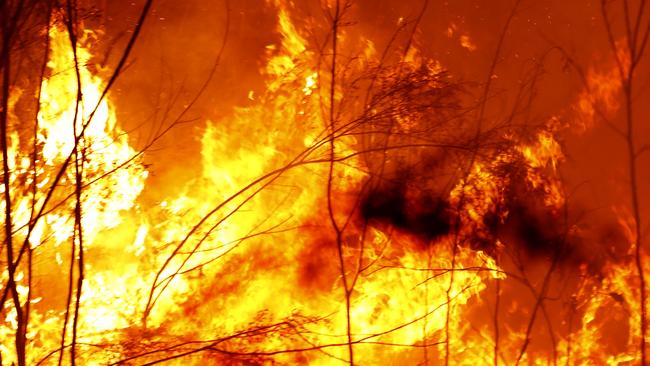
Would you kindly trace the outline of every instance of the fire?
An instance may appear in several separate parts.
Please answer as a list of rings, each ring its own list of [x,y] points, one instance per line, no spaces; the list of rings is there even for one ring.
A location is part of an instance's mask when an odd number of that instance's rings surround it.
[[[24,141],[14,132],[10,148],[11,164],[20,169],[14,169],[12,186],[16,193],[24,191],[12,208],[15,228],[21,228],[15,233],[14,241],[24,240],[29,234],[29,245],[42,259],[52,262],[42,267],[43,274],[67,273],[69,264],[62,259],[69,254],[65,244],[73,238],[73,220],[70,214],[73,208],[74,172],[69,164],[52,194],[50,202],[46,202],[49,187],[55,179],[64,162],[74,148],[76,134],[87,126],[79,142],[85,157],[82,224],[87,248],[92,251],[117,245],[101,237],[101,233],[117,227],[126,219],[126,213],[135,209],[135,201],[144,187],[147,172],[139,162],[138,154],[129,144],[127,135],[116,126],[116,117],[108,98],[100,99],[105,84],[99,77],[93,76],[85,64],[92,57],[86,49],[80,47],[77,52],[82,97],[77,104],[75,70],[70,68],[74,62],[67,33],[62,29],[54,27],[50,34],[51,50],[48,68],[52,76],[42,81],[41,104],[35,141]],[[28,300],[26,281],[27,266],[19,266],[17,280],[23,306],[28,301],[34,306],[29,332],[31,362],[36,363],[58,346],[57,341],[64,312],[56,303],[58,296],[51,292],[46,283],[37,282]],[[101,339],[96,336],[99,332],[112,331],[129,323],[112,307],[117,303],[126,301],[124,295],[106,280],[106,274],[89,264],[86,269],[93,274],[86,281],[81,303],[85,311],[81,319],[79,328],[84,340]],[[16,309],[7,307],[1,333],[9,335],[16,326]],[[0,347],[4,359],[12,359],[12,348],[6,335]],[[37,210],[43,207],[44,213],[30,231],[33,212],[31,206]],[[38,147],[36,159],[30,157],[31,143]],[[35,197],[27,189],[34,183],[38,189]],[[6,282],[6,271],[2,279]]]
[[[116,104],[93,60],[90,46],[93,33],[86,30],[73,54],[68,32],[55,21],[51,27],[47,77],[42,80],[36,131],[31,136],[15,128],[8,137],[15,253],[25,241],[31,259],[22,259],[13,276],[21,310],[29,305],[26,364],[68,363],[73,354],[79,364],[308,364],[313,365],[354,364],[630,364],[639,362],[640,286],[631,260],[601,261],[581,249],[591,238],[580,223],[569,220],[569,199],[560,169],[566,159],[561,137],[570,130],[590,128],[600,105],[610,113],[617,108],[619,88],[614,73],[589,73],[587,84],[571,108],[577,114],[563,113],[527,130],[506,129],[475,135],[463,109],[463,89],[440,62],[429,58],[414,45],[388,62],[369,40],[356,41],[343,30],[337,36],[346,58],[344,72],[332,75],[332,57],[317,53],[307,33],[294,23],[291,5],[279,0],[271,3],[277,14],[278,43],[266,46],[267,59],[261,69],[265,90],[248,93],[249,107],[236,107],[224,117],[205,120],[199,140],[201,172],[164,199],[152,203],[143,197],[149,173],[139,150],[117,120]],[[0,324],[0,362],[17,363],[20,358],[14,343],[22,321],[14,302],[5,301]],[[75,228],[75,186],[80,183],[85,262],[82,288],[67,284],[80,273],[74,266],[82,249]],[[477,50],[476,42],[452,23],[446,32],[469,51]],[[9,102],[11,125],[20,126],[19,100],[23,92],[15,89]],[[69,160],[81,150],[81,183]],[[620,219],[631,243],[633,218]],[[6,285],[11,275],[6,269],[0,277]],[[71,326],[75,305],[80,313]]]

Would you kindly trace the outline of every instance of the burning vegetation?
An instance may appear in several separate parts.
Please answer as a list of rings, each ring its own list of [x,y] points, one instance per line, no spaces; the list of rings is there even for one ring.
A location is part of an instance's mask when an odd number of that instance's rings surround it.
[[[645,50],[650,32],[650,12],[645,1],[613,1],[555,9],[588,15],[592,30],[558,35],[535,23],[556,13],[531,1],[459,1],[459,5],[338,0],[293,2],[282,0],[227,2],[190,1],[183,5],[144,0],[125,6],[96,1],[7,0],[0,2],[2,98],[1,112],[3,233],[0,251],[0,365],[306,364],[411,365],[646,365],[648,256],[647,247],[650,131]],[[213,11],[218,17],[216,34],[187,25]],[[489,2],[499,14],[489,21],[470,15]],[[538,48],[515,36],[523,29],[540,37]],[[197,54],[182,52],[191,28]],[[586,36],[601,39],[574,51]],[[165,57],[182,59],[182,66],[169,66]],[[231,39],[247,40],[254,52]],[[244,64],[255,59],[253,74]]]

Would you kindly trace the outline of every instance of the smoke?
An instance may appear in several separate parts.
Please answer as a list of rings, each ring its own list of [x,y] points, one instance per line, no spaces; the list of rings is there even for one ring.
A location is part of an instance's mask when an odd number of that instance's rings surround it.
[[[398,229],[412,234],[426,242],[430,242],[449,233],[452,228],[452,214],[448,203],[441,197],[436,197],[425,191],[409,189],[407,181],[401,180],[386,185],[370,192],[362,199],[360,214],[363,219],[375,223],[390,225]]]
[[[433,177],[445,177],[451,163],[429,158],[431,163],[398,167],[391,173],[386,173],[389,177],[376,186],[361,193],[361,197],[358,214],[361,221],[388,230],[394,229],[417,238],[428,245],[435,245],[442,237],[457,234],[459,243],[495,256],[501,253],[497,247],[498,241],[504,245],[504,251],[525,261],[551,260],[566,268],[577,269],[584,265],[592,274],[599,275],[605,263],[621,261],[625,240],[620,226],[613,223],[616,218],[598,219],[603,214],[581,221],[575,217],[585,205],[554,207],[545,202],[546,194],[543,189],[533,187],[525,180],[525,162],[518,160],[496,168],[492,172],[496,181],[509,183],[502,191],[503,199],[474,222],[465,222],[462,218],[469,214],[450,202],[450,192],[435,186]],[[459,180],[447,181],[446,186],[455,186],[459,184]],[[465,226],[456,227],[459,219]]]

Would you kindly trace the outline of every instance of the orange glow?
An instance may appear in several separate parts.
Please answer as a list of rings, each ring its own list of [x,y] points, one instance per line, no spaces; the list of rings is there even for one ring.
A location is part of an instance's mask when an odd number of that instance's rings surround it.
[[[633,260],[634,220],[625,203],[613,210],[613,229],[597,239],[576,211],[563,169],[570,157],[564,140],[570,133],[595,128],[598,115],[614,116],[621,103],[621,83],[615,68],[603,73],[592,70],[566,109],[576,112],[526,116],[525,122],[502,123],[490,107],[478,113],[480,103],[492,102],[494,91],[486,89],[484,98],[446,71],[446,65],[421,48],[424,42],[415,35],[408,49],[383,54],[378,42],[356,38],[346,22],[339,33],[321,39],[317,25],[299,22],[291,1],[266,1],[276,20],[277,42],[265,46],[259,90],[247,87],[240,99],[246,103],[204,118],[194,127],[197,150],[195,175],[153,195],[156,164],[145,164],[148,152],[118,118],[119,94],[103,94],[108,82],[94,59],[90,29],[79,39],[77,71],[68,33],[56,20],[49,31],[50,54],[43,80],[35,135],[11,129],[7,141],[15,248],[27,242],[34,262],[18,264],[15,277],[20,306],[31,305],[27,337],[26,364],[68,364],[74,347],[79,365],[134,364],[204,365],[208,364],[293,365],[328,365],[354,363],[360,365],[622,365],[639,363],[640,287]],[[81,202],[85,263],[77,323],[71,325],[78,288],[68,284],[69,271],[80,257],[81,244],[75,233],[75,162],[63,166],[76,149],[82,151]],[[18,364],[15,342],[20,317],[13,302],[6,301],[0,321],[0,351],[2,364]],[[478,55],[485,50],[479,33],[451,22],[437,35],[451,39],[467,55]],[[22,124],[19,101],[25,91],[15,88],[8,103],[11,126]],[[338,2],[329,1],[320,3],[331,17]],[[9,270],[0,273],[2,284],[9,283]],[[629,56],[619,54],[627,68],[631,67]],[[643,249],[639,258],[646,265],[650,260]],[[619,259],[609,253],[624,247]],[[513,107],[512,120],[524,113]],[[31,225],[40,206],[44,213]],[[413,24],[406,17],[398,25]]]

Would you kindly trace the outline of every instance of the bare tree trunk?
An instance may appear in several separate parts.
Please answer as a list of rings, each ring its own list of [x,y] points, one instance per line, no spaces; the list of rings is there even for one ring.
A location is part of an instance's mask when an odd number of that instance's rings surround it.
[[[330,146],[330,158],[327,188],[327,197],[328,211],[331,225],[335,232],[338,257],[340,270],[344,292],[346,309],[346,319],[349,363],[354,366],[354,358],[351,319],[351,315],[350,300],[351,292],[349,288],[343,252],[342,231],[336,220],[333,204],[333,186],[335,163],[336,158],[335,153],[336,112],[335,107],[336,75],[337,69],[336,65],[337,59],[337,44],[339,27],[342,14],[340,1],[336,0],[334,15],[332,17],[332,62],[330,72],[331,79],[329,93],[329,108],[330,138],[329,142]]]
[[[638,187],[638,159],[644,148],[638,149],[636,140],[636,124],[634,117],[633,87],[636,69],[642,59],[650,33],[650,20],[643,17],[647,4],[646,0],[641,0],[636,13],[631,13],[628,1],[622,1],[623,19],[625,38],[625,46],[621,46],[625,52],[626,56],[619,55],[619,47],[616,42],[614,34],[614,29],[610,19],[607,0],[601,0],[601,9],[605,27],[610,45],[615,58],[623,93],[625,108],[625,128],[623,136],[626,146],[631,207],[634,224],[633,232],[634,236],[633,248],[635,265],[639,282],[639,301],[640,323],[639,328],[641,364],[645,365],[647,361],[646,339],[647,329],[647,313],[646,306],[647,302],[646,283],[642,254],[643,248],[643,239],[640,203]]]
[[[15,338],[15,345],[18,364],[22,366],[26,365],[25,348],[25,325],[23,317],[23,312],[15,280],[15,273],[17,266],[14,257],[14,252],[12,236],[13,231],[11,185],[11,173],[8,161],[8,117],[9,97],[11,81],[11,53],[17,26],[16,22],[22,11],[23,1],[17,3],[15,9],[11,9],[13,4],[8,1],[2,1],[2,17],[1,17],[3,37],[1,61],[3,82],[2,87],[2,99],[0,107],[0,138],[3,160],[3,180],[5,211],[4,223],[5,235],[4,246],[6,250],[7,270],[8,274],[7,287],[11,294],[16,314],[17,327]],[[4,307],[4,299],[0,304],[0,308]]]
[[[73,131],[75,143],[74,152],[75,184],[74,232],[72,246],[78,245],[77,273],[76,294],[74,309],[72,329],[72,339],[70,349],[70,361],[72,366],[76,365],[76,351],[78,323],[83,281],[84,279],[84,249],[83,242],[82,209],[83,163],[85,158],[84,135],[84,130],[78,131],[77,124],[77,117],[83,121],[83,113],[79,114],[79,110],[82,105],[83,100],[81,78],[79,68],[79,60],[77,56],[77,16],[76,1],[67,0],[67,15],[66,23],[71,44],[73,55],[77,88],[76,108],[75,117],[73,124]],[[71,263],[73,264],[76,258],[72,256]],[[74,271],[71,265],[71,279]]]

